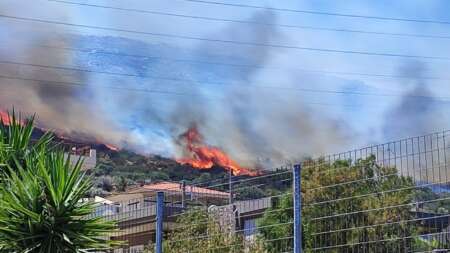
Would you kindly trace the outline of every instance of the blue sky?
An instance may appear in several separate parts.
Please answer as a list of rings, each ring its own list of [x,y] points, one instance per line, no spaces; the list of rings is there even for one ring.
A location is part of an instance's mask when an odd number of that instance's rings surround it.
[[[450,79],[447,69],[450,61],[344,54],[301,50],[244,46],[89,29],[22,22],[0,19],[2,38],[12,45],[14,39],[36,40],[28,36],[31,31],[39,38],[49,38],[58,33],[99,37],[117,37],[130,39],[146,45],[139,53],[174,58],[265,66],[257,69],[233,68],[208,64],[184,64],[167,62],[143,62],[139,63],[121,59],[119,63],[105,63],[102,57],[85,58],[77,56],[56,59],[58,64],[81,65],[98,70],[133,72],[146,76],[181,77],[187,81],[182,85],[167,81],[163,82],[123,79],[91,74],[87,78],[92,101],[101,111],[92,112],[103,116],[92,124],[103,130],[95,133],[101,139],[111,139],[113,143],[120,145],[133,138],[139,139],[139,149],[146,145],[147,151],[171,155],[177,154],[172,138],[193,122],[199,124],[209,143],[222,147],[242,161],[256,157],[263,159],[269,157],[275,160],[289,159],[298,155],[334,152],[382,141],[446,129],[449,104],[441,101],[428,105],[428,101],[418,101],[421,105],[405,114],[401,106],[404,94],[422,96],[416,92],[424,92],[429,96],[450,96],[448,81],[423,79],[430,76]],[[269,44],[316,48],[411,55],[450,57],[449,39],[378,35],[253,25],[165,16],[73,5],[41,0],[31,1],[5,0],[0,5],[0,12],[4,14],[81,24],[178,35],[247,42],[264,42]],[[348,29],[381,32],[450,36],[450,25],[339,17],[204,4],[178,0],[130,1],[72,1],[76,2],[227,19],[250,20],[260,22],[339,29]],[[450,1],[418,0],[386,1],[245,1],[245,4],[281,8],[400,18],[447,21]],[[129,88],[145,86],[164,91],[201,94],[201,98],[180,98],[158,95],[128,95],[105,92],[95,85],[103,83],[121,83]],[[332,74],[321,74],[302,71],[302,69],[337,72],[351,72],[387,75],[408,75],[408,79]],[[27,60],[22,47],[2,47],[1,51],[11,59]],[[38,105],[4,98],[0,105],[20,104],[28,112],[47,102],[41,99]],[[64,127],[68,132],[73,130],[72,124],[86,132],[93,131],[84,120],[78,120]],[[390,95],[380,96],[330,93],[330,91],[355,92]],[[138,49],[114,46],[108,49],[131,53]],[[54,120],[50,127],[61,128],[60,120]],[[65,119],[62,115],[51,113],[47,117]],[[209,82],[231,84],[227,85],[205,85]],[[43,114],[54,109],[46,105]],[[239,1],[222,0],[228,3],[243,3]],[[73,107],[83,107],[77,100]],[[175,120],[174,115],[188,115]],[[385,129],[397,129],[391,134]],[[50,64],[51,59],[40,59]],[[146,115],[137,112],[146,109]],[[201,83],[193,88],[191,83]],[[416,104],[414,100],[407,104]],[[115,127],[104,130],[111,125]]]

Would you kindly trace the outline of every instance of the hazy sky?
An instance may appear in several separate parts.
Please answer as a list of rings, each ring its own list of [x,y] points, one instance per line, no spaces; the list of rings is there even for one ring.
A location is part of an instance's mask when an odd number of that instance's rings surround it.
[[[211,65],[178,67],[178,65],[153,68],[152,72],[162,76],[176,76],[198,82],[214,82],[229,83],[242,88],[231,90],[215,85],[200,85],[194,91],[202,94],[202,99],[219,100],[223,102],[202,103],[195,111],[206,111],[202,119],[210,117],[215,124],[206,124],[203,130],[211,136],[218,136],[223,130],[215,130],[232,120],[236,121],[235,113],[244,116],[237,121],[239,135],[251,135],[259,131],[279,140],[279,132],[291,133],[294,129],[281,124],[272,131],[267,125],[273,120],[290,122],[297,115],[296,121],[308,120],[312,123],[301,127],[308,129],[316,126],[321,133],[337,127],[343,134],[341,138],[351,138],[350,142],[340,143],[340,150],[385,140],[447,129],[450,124],[447,117],[450,105],[445,99],[437,101],[422,98],[435,96],[450,97],[448,68],[450,60],[423,59],[349,54],[271,47],[259,47],[174,38],[19,21],[0,17],[0,56],[7,55],[8,59],[20,59],[21,48],[12,46],[14,40],[27,40],[26,34],[33,32],[43,37],[61,33],[128,38],[146,43],[154,48],[176,52],[177,57],[186,59],[265,66],[257,69],[222,67]],[[96,26],[203,38],[310,48],[393,54],[450,57],[450,25],[429,23],[366,19],[277,11],[273,11],[173,0],[84,1],[80,0],[68,0],[74,2],[215,18],[242,20],[298,26],[376,32],[445,36],[449,38],[433,38],[353,33],[226,22],[167,16],[74,5],[42,0],[3,0],[0,4],[0,14]],[[241,1],[221,0],[221,2],[280,8],[411,19],[449,21],[450,1],[425,0],[371,1],[367,0],[313,1]],[[166,153],[168,136],[173,135],[173,126],[167,127],[169,108],[197,105],[195,99],[190,102],[186,100],[170,105],[165,100],[178,100],[168,95],[152,104],[152,111],[156,106],[162,113],[151,113],[164,119],[157,122],[149,121],[152,130],[144,131],[138,115],[130,115],[141,103],[127,111],[121,111],[122,105],[114,102],[102,103],[98,101],[112,97],[108,94],[95,95],[100,106],[117,107],[116,114],[123,123],[133,121],[136,127],[131,129],[151,138],[163,148],[152,148],[148,150]],[[171,92],[189,93],[194,90],[189,85],[154,83],[152,87]],[[210,139],[213,144],[231,149],[226,139],[230,136],[224,135]],[[306,149],[303,153],[336,151],[336,147]],[[103,77],[89,76],[90,83],[105,83]],[[324,142],[331,137],[318,134],[306,143],[311,146],[314,138],[322,138]],[[289,147],[301,142],[302,135],[295,135]],[[376,77],[363,74],[408,77],[404,78]],[[234,104],[233,110],[222,111],[229,104]],[[337,72],[358,73],[363,75],[335,74]],[[67,65],[76,65],[76,61],[69,60]],[[291,109],[297,106],[302,107],[298,112]],[[246,122],[245,117],[254,118],[251,122]],[[252,128],[251,134],[241,130]],[[269,137],[264,143],[273,143]],[[185,128],[188,121],[180,123]],[[335,72],[326,74],[316,71]],[[92,92],[100,92],[93,87]],[[245,93],[236,94],[244,89]],[[328,125],[322,129],[320,125]]]

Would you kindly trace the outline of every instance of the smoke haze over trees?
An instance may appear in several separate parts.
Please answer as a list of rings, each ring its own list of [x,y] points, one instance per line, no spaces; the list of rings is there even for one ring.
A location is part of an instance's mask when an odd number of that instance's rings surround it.
[[[35,81],[1,78],[0,109],[14,107],[24,112],[39,113],[39,126],[81,139],[93,139],[145,154],[156,154],[171,157],[179,157],[180,151],[175,139],[193,123],[197,124],[207,143],[221,148],[242,165],[271,167],[309,155],[328,153],[389,138],[399,138],[410,135],[444,129],[448,124],[439,108],[443,103],[419,97],[434,95],[435,80],[424,80],[424,76],[434,76],[440,69],[433,63],[411,63],[398,60],[385,64],[385,69],[409,78],[390,81],[343,75],[323,75],[298,69],[345,70],[355,60],[354,56],[328,55],[327,62],[322,59],[324,55],[265,47],[259,47],[163,38],[54,25],[49,25],[13,20],[1,20],[7,25],[0,29],[3,40],[0,55],[5,62],[0,63],[0,75],[39,80]],[[272,26],[255,26],[225,23],[200,26],[195,23],[184,22],[178,28],[175,22],[170,22],[163,25],[167,31],[189,33],[200,37],[268,44],[284,44],[320,46],[329,40],[330,35],[312,36],[308,32],[297,31],[298,36],[292,36],[284,29]],[[153,17],[138,15],[124,19],[124,13],[113,12],[88,18],[91,9],[84,9],[85,14],[71,12],[62,5],[46,3],[41,7],[23,12],[13,1],[0,4],[0,10],[21,16],[49,18],[65,22],[94,24],[93,19],[100,24],[127,28],[131,23],[141,30],[151,31],[159,29],[159,23],[145,21]],[[270,11],[256,11],[246,15],[226,9],[223,14],[242,15],[244,20],[260,23],[285,23],[292,20]],[[295,89],[337,90],[376,93],[399,94],[391,97],[380,97],[327,94],[315,92],[301,92]],[[367,58],[356,58],[363,65],[372,66],[373,62]],[[336,48],[347,46],[347,41],[336,38]],[[369,67],[363,70],[357,68],[354,72],[377,72]],[[397,89],[377,90],[395,84]],[[368,47],[375,45],[379,38],[367,43]],[[154,7],[166,8],[166,2]],[[34,64],[30,65],[11,64],[11,62]]]

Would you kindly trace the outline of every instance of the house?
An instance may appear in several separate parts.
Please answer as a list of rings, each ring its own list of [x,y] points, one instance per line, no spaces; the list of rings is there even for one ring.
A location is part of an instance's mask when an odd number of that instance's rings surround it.
[[[121,194],[112,195],[105,198],[96,198],[97,207],[95,214],[103,217],[109,220],[114,220],[118,221],[119,231],[112,232],[111,239],[128,242],[128,248],[126,252],[133,252],[133,250],[140,250],[153,241],[155,236],[156,202],[156,198],[157,192],[165,192],[165,206],[164,210],[165,218],[163,229],[170,232],[176,228],[176,222],[177,214],[182,213],[186,206],[199,205],[203,206],[216,205],[223,205],[227,203],[229,199],[229,193],[200,187],[186,185],[185,183],[163,182],[159,182],[153,184],[143,185]],[[117,249],[116,252],[124,252],[123,249]]]
[[[129,190],[129,192],[127,193],[140,194],[147,198],[156,198],[157,192],[165,192],[165,201],[174,205],[178,204],[183,206],[186,202],[195,203],[207,206],[212,205],[222,205],[228,202],[229,198],[229,193],[211,189],[188,185],[181,182],[160,182],[152,184],[144,185],[134,189]]]
[[[229,193],[200,187],[187,185],[182,182],[177,183],[173,182],[160,182],[156,183],[139,186],[124,193],[96,199],[97,206],[96,215],[105,217],[107,219],[118,221],[119,230],[114,232],[110,237],[115,240],[126,241],[128,244],[126,251],[123,249],[118,249],[114,252],[138,252],[148,245],[154,240],[156,227],[156,198],[157,192],[165,192],[165,198],[164,219],[163,229],[166,231],[172,231],[177,228],[177,218],[179,214],[186,210],[186,207],[199,206],[207,207],[209,213],[218,219],[222,229],[242,233],[249,242],[252,241],[257,233],[257,220],[262,217],[267,209],[272,207],[273,203],[271,197],[249,200],[239,201],[229,204]]]
[[[242,232],[245,238],[249,240],[253,239],[256,235],[258,233],[257,228],[257,221],[264,215],[265,211],[273,206],[273,201],[271,197],[264,197],[266,198],[255,199],[235,202],[234,205],[238,215],[237,218],[237,226],[238,224],[237,230]]]
[[[69,154],[72,164],[74,164],[80,160],[80,158],[83,162],[81,169],[84,170],[90,170],[94,168],[95,168],[97,161],[97,153],[95,149],[91,149],[90,147],[77,147],[73,146],[65,155]]]
[[[257,221],[264,215],[265,211],[273,206],[273,202],[271,197],[265,197],[265,198],[237,201],[230,205],[230,204],[222,206],[212,206],[209,208],[209,212],[216,217],[220,224],[221,228],[243,234],[246,239],[249,240],[253,240],[258,232],[257,227]]]

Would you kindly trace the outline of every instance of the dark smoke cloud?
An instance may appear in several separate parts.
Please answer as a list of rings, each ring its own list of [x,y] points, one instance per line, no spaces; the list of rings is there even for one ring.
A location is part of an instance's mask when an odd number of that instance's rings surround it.
[[[250,87],[250,83],[256,85],[266,82],[278,83],[278,79],[268,75],[263,68],[236,68],[203,64],[176,63],[162,60],[123,57],[103,54],[96,49],[87,54],[79,54],[35,46],[41,44],[98,49],[136,54],[155,54],[170,58],[183,58],[184,50],[164,44],[155,44],[119,37],[83,36],[71,34],[64,30],[52,30],[59,36],[25,34],[23,45],[10,42],[13,49],[1,49],[2,58],[19,60],[30,63],[80,67],[98,71],[132,73],[139,77],[112,77],[107,75],[47,69],[0,65],[0,73],[6,75],[18,75],[39,79],[83,83],[83,87],[59,87],[47,82],[34,83],[2,80],[0,86],[2,92],[0,96],[0,108],[9,108],[12,104],[19,110],[38,113],[41,126],[55,129],[80,138],[91,138],[144,153],[155,153],[173,157],[180,155],[181,150],[175,141],[178,136],[193,124],[197,125],[208,144],[220,147],[245,166],[262,166],[267,168],[308,155],[315,155],[339,149],[350,140],[348,128],[343,121],[307,106],[303,95],[260,88]],[[273,49],[266,47],[235,46],[227,44],[199,43],[194,51],[194,59],[206,60],[214,56],[214,61],[233,62],[241,64],[265,66],[275,57]],[[208,37],[262,43],[270,43],[279,39],[279,32],[273,27],[251,26],[233,25],[209,35]],[[251,18],[259,23],[276,23],[276,15],[271,12],[259,12]],[[181,95],[169,95],[128,91],[125,89],[151,89],[178,93]],[[181,82],[146,78],[155,76],[193,80]],[[289,80],[291,86],[303,86],[302,80],[297,77]],[[104,86],[120,86],[123,90],[108,89]],[[225,84],[210,85],[205,82],[220,82]],[[308,82],[320,81],[309,77]]]
[[[444,127],[448,126],[447,117],[443,110],[442,101],[429,98],[436,95],[432,92],[431,84],[427,83],[426,77],[427,73],[426,65],[421,62],[406,62],[399,70],[399,75],[404,76],[411,77],[411,81],[406,81],[402,84],[406,87],[410,86],[403,96],[392,109],[387,112],[385,120],[384,132],[386,139],[397,139],[402,137],[415,136],[440,130]]]
[[[247,86],[247,84],[259,85],[263,86],[265,82],[271,82],[278,83],[278,80],[265,80],[265,70],[260,68],[229,68],[219,67],[209,67],[209,76],[229,84],[219,91],[224,93],[224,99],[213,103],[200,103],[185,107],[186,101],[182,103],[183,110],[174,112],[175,125],[187,128],[192,121],[196,122],[205,139],[215,145],[223,148],[242,163],[249,166],[255,166],[271,167],[312,154],[316,155],[335,150],[349,140],[349,136],[344,129],[350,129],[344,123],[312,109],[303,103],[304,98],[298,94],[288,94],[266,89]],[[233,59],[244,65],[266,66],[274,55],[271,47],[246,47],[208,43],[199,46],[198,57],[215,54],[226,59]],[[269,44],[279,39],[279,33],[275,27],[249,27],[233,25],[208,37],[216,37],[224,36],[231,39],[265,44]],[[253,17],[254,21],[265,23],[276,23],[276,15],[270,11],[259,13]],[[297,80],[292,86],[302,85],[301,80]]]
[[[441,100],[429,98],[435,96],[432,84],[428,83],[425,77],[427,76],[427,69],[425,64],[421,62],[406,62],[399,70],[399,75],[410,77],[412,81],[401,83],[406,87],[410,87],[403,96],[386,114],[383,131],[384,129],[385,140],[394,140],[427,134],[440,131],[449,126],[449,120],[448,116],[445,112],[445,107],[449,104]],[[434,155],[430,153],[424,153],[425,148],[424,144],[418,144],[423,142],[427,143],[429,150],[434,149],[432,140],[433,137],[428,136],[425,138],[415,139],[411,141],[401,143],[405,151],[407,144],[409,147],[408,154],[414,153],[416,155],[410,155],[402,157],[402,161],[408,161],[409,167],[399,171],[400,173],[412,177],[419,182],[430,182],[441,183],[442,173],[449,176],[450,170],[447,168],[441,168],[442,164],[430,166],[426,158]],[[449,154],[448,146],[444,149],[440,150]],[[434,159],[428,158],[434,161],[429,163],[435,163]]]
[[[88,78],[87,74],[81,72],[58,70],[42,67],[36,67],[5,64],[0,64],[0,75],[16,78],[26,78],[42,81],[27,81],[15,79],[0,79],[0,109],[4,110],[14,108],[19,111],[29,114],[38,114],[38,126],[49,129],[53,129],[59,133],[74,136],[78,138],[116,143],[126,138],[127,134],[115,126],[114,122],[109,121],[85,99],[90,97],[85,88]],[[11,36],[5,38],[0,49],[0,55],[2,60],[41,65],[60,66],[73,66],[75,61],[74,54],[55,49],[42,47],[42,45],[57,45],[61,47],[74,47],[73,37],[64,35],[66,31],[58,28],[38,29],[40,32],[25,32],[20,24],[9,24],[8,29]],[[55,82],[75,82],[84,85],[80,87],[70,86]]]

